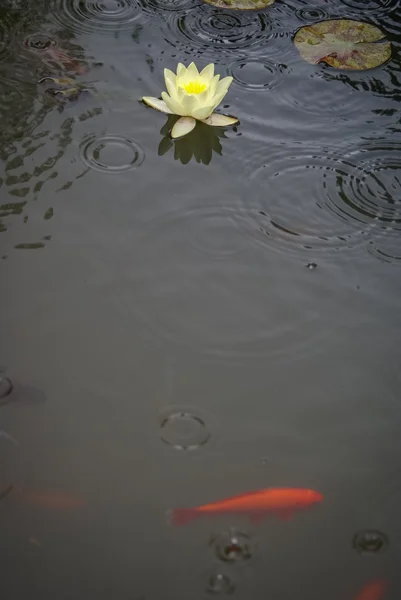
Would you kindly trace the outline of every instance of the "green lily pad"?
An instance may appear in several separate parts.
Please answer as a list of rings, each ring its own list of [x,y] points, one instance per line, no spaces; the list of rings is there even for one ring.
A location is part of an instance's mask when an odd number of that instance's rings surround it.
[[[237,10],[260,10],[265,8],[273,4],[276,0],[204,0],[209,4],[215,7],[219,8]]]
[[[379,28],[368,23],[345,19],[322,21],[299,29],[295,35],[294,42],[302,58],[308,62],[314,64],[325,63],[335,68],[354,70],[364,70],[377,67],[388,61],[391,56],[391,44]]]

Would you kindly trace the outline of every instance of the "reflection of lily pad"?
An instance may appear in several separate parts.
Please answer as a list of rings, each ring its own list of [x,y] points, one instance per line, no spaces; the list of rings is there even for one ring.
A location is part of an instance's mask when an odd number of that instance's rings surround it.
[[[219,8],[238,10],[258,10],[263,9],[273,4],[276,0],[205,0],[207,3]]]
[[[370,24],[347,19],[323,21],[300,28],[295,35],[294,42],[304,60],[313,64],[317,64],[323,62],[335,68],[358,70],[370,69],[382,65],[391,57],[391,45],[379,28]]]

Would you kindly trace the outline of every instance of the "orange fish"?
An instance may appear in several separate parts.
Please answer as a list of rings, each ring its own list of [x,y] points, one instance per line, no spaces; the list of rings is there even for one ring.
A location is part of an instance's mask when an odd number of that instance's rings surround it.
[[[355,599],[356,600],[383,600],[387,589],[387,582],[384,580],[374,580],[364,586]]]
[[[307,508],[323,500],[323,495],[316,491],[308,489],[296,488],[269,488],[243,494],[212,503],[188,509],[184,508],[175,509],[172,514],[172,522],[176,525],[182,525],[190,521],[203,515],[243,514],[248,516],[252,522],[260,522],[264,518],[270,514],[274,514],[281,518],[286,520],[291,518],[295,511]]]
[[[58,492],[43,492],[31,490],[23,490],[19,496],[19,500],[25,504],[28,504],[37,508],[60,510],[68,510],[80,508],[85,504],[82,498]]]

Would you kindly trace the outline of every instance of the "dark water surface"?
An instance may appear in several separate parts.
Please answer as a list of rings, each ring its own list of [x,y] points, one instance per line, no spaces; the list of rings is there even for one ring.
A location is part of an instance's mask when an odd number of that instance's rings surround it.
[[[3,599],[194,600],[230,593],[240,600],[356,600],[363,587],[376,579],[388,581],[387,594],[360,600],[399,600],[401,596],[401,109],[401,3],[397,0],[279,1],[264,11],[244,13],[217,10],[199,0],[16,0],[0,2],[0,287],[0,592]],[[213,61],[218,73],[235,77],[220,110],[239,117],[240,126],[224,130],[203,126],[174,144],[168,139],[168,118],[137,102],[142,95],[158,96],[164,87],[163,70],[194,59],[200,68]],[[392,59],[383,67],[363,72],[346,72],[303,62],[291,39],[299,26],[336,16],[365,20],[382,27],[392,44]],[[255,489],[281,486],[314,488],[324,494],[324,503],[285,522],[272,517],[256,525],[241,517],[204,518],[177,529],[169,521],[169,509],[194,506]],[[88,88],[74,99],[52,94],[42,77],[68,75]],[[228,561],[224,549],[232,540],[239,549]]]

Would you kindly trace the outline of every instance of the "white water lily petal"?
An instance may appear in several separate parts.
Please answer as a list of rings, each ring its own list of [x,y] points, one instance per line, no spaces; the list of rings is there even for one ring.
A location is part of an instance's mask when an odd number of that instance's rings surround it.
[[[182,63],[178,63],[176,73],[177,73],[177,77],[181,77],[182,76],[186,73],[187,69],[186,68]]]
[[[226,95],[228,90],[224,90],[224,89],[219,93],[218,91],[213,98],[214,107],[216,108],[221,102]]]
[[[211,96],[210,89],[206,88],[204,91],[198,94],[193,96],[197,99],[197,103],[196,105],[197,107],[202,106],[207,104],[211,104]]]
[[[224,115],[216,113],[212,113],[209,117],[203,120],[204,123],[208,125],[215,126],[227,126],[232,125],[238,122],[238,119],[234,117],[231,117]]]
[[[162,92],[162,98],[165,103],[172,113],[175,114],[182,116],[186,113],[182,112],[184,111],[183,107],[176,101],[171,98],[166,92]]]
[[[191,62],[191,63],[187,69],[186,76],[189,79],[198,79],[199,77],[199,73],[197,68],[194,62]]]
[[[196,119],[204,121],[213,111],[215,107],[214,105],[210,105],[208,106],[203,106],[196,109],[192,112],[192,116]]]
[[[180,101],[180,97],[179,97],[177,85],[172,80],[167,77],[166,76],[165,81],[167,91],[169,95],[173,101]]]
[[[183,136],[189,133],[193,130],[196,125],[196,120],[191,117],[181,117],[175,124],[171,132],[171,137],[175,139]]]
[[[143,97],[142,100],[144,102],[149,106],[159,111],[163,112],[167,114],[173,114],[173,113],[168,107],[164,101],[157,98],[151,97]]]
[[[173,82],[175,85],[176,79],[176,75],[169,69],[165,68],[164,71],[164,75],[165,81],[169,80]]]
[[[219,82],[220,78],[220,75],[215,75],[211,81],[209,89],[210,89],[211,96],[214,96],[216,92],[217,86]]]
[[[217,85],[216,92],[219,93],[224,90],[227,91],[233,80],[233,77],[229,76],[228,76],[219,81]]]
[[[181,104],[183,111],[181,114],[184,116],[194,116],[194,111],[196,111],[199,107],[200,109],[200,105],[197,95],[184,94],[182,98]]]
[[[200,76],[206,80],[208,81],[213,79],[214,73],[214,64],[212,63],[208,65],[200,72]]]

